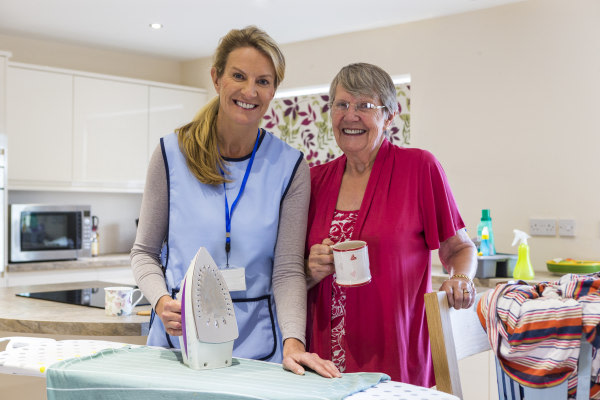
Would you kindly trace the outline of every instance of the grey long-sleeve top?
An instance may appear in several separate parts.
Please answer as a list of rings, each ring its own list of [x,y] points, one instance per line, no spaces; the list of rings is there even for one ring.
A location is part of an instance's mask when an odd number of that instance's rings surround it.
[[[300,164],[282,203],[279,221],[279,228],[275,250],[272,282],[280,329],[284,340],[291,337],[296,338],[305,343],[306,309],[306,285],[304,269],[304,248],[307,216],[310,194],[310,173],[307,163],[303,160]],[[143,196],[136,238],[130,256],[135,281],[154,308],[160,297],[169,294],[160,262],[161,247],[167,234],[168,218],[168,191],[165,166],[160,146],[156,147],[151,157],[147,173],[145,190]]]

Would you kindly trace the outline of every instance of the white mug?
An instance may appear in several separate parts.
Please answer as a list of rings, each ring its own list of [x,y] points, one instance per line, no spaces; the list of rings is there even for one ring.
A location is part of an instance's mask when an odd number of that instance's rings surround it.
[[[140,302],[143,297],[140,289],[129,287],[105,287],[105,314],[111,316],[123,316],[130,315],[134,307]],[[133,303],[133,294],[139,292],[139,298]]]
[[[332,246],[334,258],[334,263],[336,274],[336,283],[341,286],[360,286],[369,283],[371,280],[370,268],[367,243],[359,240],[352,240],[350,241],[340,242]]]

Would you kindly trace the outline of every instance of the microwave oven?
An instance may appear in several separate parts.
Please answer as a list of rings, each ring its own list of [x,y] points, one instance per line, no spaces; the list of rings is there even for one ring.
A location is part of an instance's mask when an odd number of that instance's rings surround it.
[[[87,205],[19,204],[9,204],[9,262],[22,262],[68,260],[91,256],[91,207]]]

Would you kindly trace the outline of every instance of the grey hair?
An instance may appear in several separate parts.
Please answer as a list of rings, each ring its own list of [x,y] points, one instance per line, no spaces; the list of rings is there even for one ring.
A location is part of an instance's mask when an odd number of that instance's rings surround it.
[[[331,103],[334,101],[335,93],[338,85],[354,96],[368,96],[378,98],[385,107],[388,114],[392,114],[398,111],[397,95],[395,86],[390,75],[381,68],[375,65],[366,63],[353,63],[342,68],[334,78],[330,86],[329,94]]]

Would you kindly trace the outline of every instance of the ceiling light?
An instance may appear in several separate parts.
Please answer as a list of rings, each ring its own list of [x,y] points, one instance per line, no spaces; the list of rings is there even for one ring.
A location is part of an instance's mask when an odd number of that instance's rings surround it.
[[[159,23],[151,23],[149,26],[153,29],[158,30],[163,28],[163,25]]]

